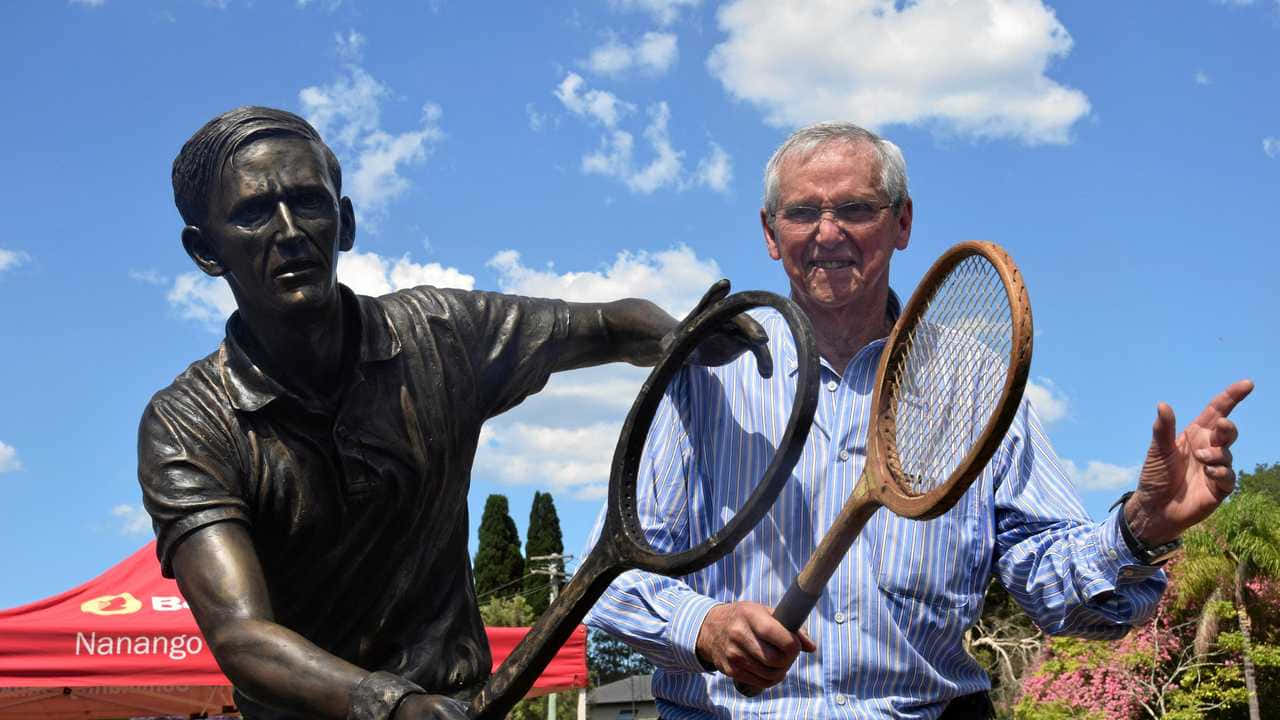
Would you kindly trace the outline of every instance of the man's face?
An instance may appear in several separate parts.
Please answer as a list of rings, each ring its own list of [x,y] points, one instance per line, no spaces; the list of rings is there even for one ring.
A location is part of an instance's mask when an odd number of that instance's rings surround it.
[[[337,296],[336,265],[338,252],[352,247],[354,223],[349,199],[339,198],[330,177],[325,156],[319,145],[303,137],[273,136],[253,141],[239,149],[225,166],[210,202],[207,220],[198,232],[207,256],[202,259],[189,243],[188,250],[207,273],[227,277],[241,312],[257,316],[296,317],[298,312],[328,309]],[[185,245],[192,228],[183,231]]]
[[[793,300],[809,311],[849,313],[848,320],[865,320],[859,314],[883,313],[883,305],[876,306],[883,289],[887,289],[889,261],[893,251],[905,249],[910,235],[912,211],[909,199],[897,213],[892,207],[881,208],[890,202],[880,188],[880,162],[870,144],[834,141],[820,146],[808,156],[790,156],[779,167],[779,205],[774,218],[761,211],[769,256],[782,262],[791,284]],[[788,222],[785,210],[793,207],[834,208],[860,202],[875,209],[853,222],[824,211],[816,223]]]

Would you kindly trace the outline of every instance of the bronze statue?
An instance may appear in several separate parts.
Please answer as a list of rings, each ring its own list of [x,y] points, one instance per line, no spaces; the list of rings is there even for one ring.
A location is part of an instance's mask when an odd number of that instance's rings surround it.
[[[185,223],[181,243],[202,272],[227,279],[239,308],[227,322],[224,342],[151,398],[139,429],[139,475],[165,575],[175,576],[220,665],[236,687],[238,705],[246,718],[458,718],[491,669],[491,659],[476,602],[468,553],[466,496],[481,424],[542,388],[551,372],[615,361],[651,366],[660,356],[677,322],[654,304],[636,299],[590,304],[423,287],[374,298],[357,295],[336,282],[336,258],[355,243],[355,215],[349,198],[342,196],[340,163],[311,126],[293,113],[243,106],[212,119],[185,144],[173,164],[174,199]],[[748,349],[757,354],[762,370],[771,367],[761,328],[740,315],[698,351],[697,363],[724,363]],[[700,308],[728,293],[723,280],[709,291]]]

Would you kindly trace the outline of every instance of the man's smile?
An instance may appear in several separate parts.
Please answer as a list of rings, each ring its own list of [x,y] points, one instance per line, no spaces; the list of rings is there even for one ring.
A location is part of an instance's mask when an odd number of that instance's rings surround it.
[[[808,263],[810,269],[833,270],[837,270],[857,267],[857,262],[852,259],[840,259],[838,260],[813,260]]]

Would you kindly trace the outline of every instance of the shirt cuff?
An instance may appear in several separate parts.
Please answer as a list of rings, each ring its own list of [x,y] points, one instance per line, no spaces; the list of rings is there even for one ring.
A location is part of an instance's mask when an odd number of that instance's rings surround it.
[[[678,668],[697,673],[704,673],[709,671],[699,660],[696,653],[696,642],[702,625],[709,610],[721,602],[686,589],[680,598],[675,601],[675,609],[668,627],[668,640],[672,649],[672,657]]]
[[[1160,567],[1144,564],[1133,555],[1124,539],[1119,525],[1124,509],[1122,505],[1114,511],[1111,516],[1098,527],[1096,535],[1099,554],[1097,561],[1103,577],[1111,580],[1115,586],[1142,582],[1151,578],[1160,572]]]

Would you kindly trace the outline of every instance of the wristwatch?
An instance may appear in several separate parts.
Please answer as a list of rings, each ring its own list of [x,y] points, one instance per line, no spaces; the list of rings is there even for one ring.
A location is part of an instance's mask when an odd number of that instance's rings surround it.
[[[1120,506],[1121,510],[1118,514],[1118,522],[1123,540],[1130,551],[1140,563],[1150,566],[1162,566],[1182,549],[1181,537],[1156,545],[1150,545],[1137,538],[1132,532],[1127,521],[1124,505],[1135,491],[1127,491],[1112,505],[1110,509]]]

